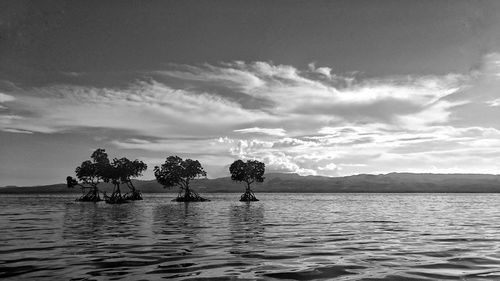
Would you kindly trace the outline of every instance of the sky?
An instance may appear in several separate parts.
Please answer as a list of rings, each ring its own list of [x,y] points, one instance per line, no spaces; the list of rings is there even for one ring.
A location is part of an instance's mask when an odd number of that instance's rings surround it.
[[[229,176],[228,167],[236,159],[255,159],[266,163],[266,172],[290,172],[302,175],[340,176],[397,172],[433,173],[500,173],[500,1],[381,1],[377,0],[321,1],[270,0],[155,1],[30,1],[9,0],[0,2],[0,186],[53,184],[61,182],[97,148],[105,148],[111,158],[141,159],[150,167],[142,179],[153,179],[152,169],[171,155],[199,160],[211,178]]]

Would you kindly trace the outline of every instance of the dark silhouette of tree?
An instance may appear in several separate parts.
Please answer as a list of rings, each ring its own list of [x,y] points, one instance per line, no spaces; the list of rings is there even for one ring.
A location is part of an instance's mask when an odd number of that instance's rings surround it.
[[[109,161],[108,156],[104,149],[99,148],[93,152],[91,156],[91,160],[87,160],[83,162],[75,169],[76,177],[80,182],[73,178],[69,176],[66,178],[67,182],[67,186],[71,188],[76,186],[80,186],[82,190],[83,194],[77,201],[94,202],[102,201],[101,200],[99,193],[98,185],[104,181],[103,172],[108,165],[109,167]]]
[[[77,180],[70,176],[67,176],[66,180],[67,184],[68,189],[69,188],[72,188],[78,185],[80,185]]]
[[[235,181],[242,182],[246,182],[246,189],[244,194],[240,197],[240,201],[259,201],[255,196],[251,188],[251,184],[255,182],[263,182],[265,178],[263,177],[265,170],[265,164],[261,162],[254,160],[249,160],[245,162],[241,160],[237,160],[230,165],[229,170],[231,174],[231,179]]]
[[[130,189],[130,193],[125,194],[124,196],[126,200],[142,200],[142,195],[140,191],[134,186],[131,179],[141,176],[143,172],[147,169],[147,165],[143,162],[136,159],[132,161],[124,157],[120,159],[114,159],[113,164],[117,170],[120,177],[120,183],[125,184]]]
[[[143,162],[136,159],[132,161],[124,157],[119,159],[115,158],[111,163],[104,149],[99,148],[92,153],[91,160],[84,161],[75,171],[78,181],[70,176],[66,177],[67,186],[71,188],[76,186],[80,186],[84,195],[77,201],[90,201],[94,202],[101,201],[99,194],[98,184],[104,182],[113,184],[113,191],[110,197],[104,192],[104,196],[107,203],[123,203],[129,200],[142,200],[142,193],[132,184],[132,179],[141,176],[143,172],[147,169],[147,165]],[[130,193],[122,194],[120,188],[120,184],[125,184],[130,189]],[[87,188],[90,191],[86,192]]]
[[[179,193],[176,199],[172,200],[179,202],[191,202],[210,201],[200,196],[189,187],[190,181],[196,178],[205,177],[206,173],[201,165],[199,161],[190,159],[183,160],[183,159],[177,156],[169,156],[163,165],[154,167],[154,173],[158,183],[162,184],[164,188],[168,188],[178,186],[179,188]]]

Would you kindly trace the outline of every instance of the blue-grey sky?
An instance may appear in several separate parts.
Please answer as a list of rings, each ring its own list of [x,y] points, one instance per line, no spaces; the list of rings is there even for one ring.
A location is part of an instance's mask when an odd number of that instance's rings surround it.
[[[98,147],[106,148],[111,157],[139,158],[151,166],[144,178],[152,178],[151,169],[170,155],[199,159],[211,177],[227,176],[227,165],[236,159],[257,159],[266,163],[268,171],[294,172],[299,174],[332,176],[391,172],[500,173],[500,2],[495,1],[216,1],[21,1],[0,1],[0,185],[29,185],[61,182]]]

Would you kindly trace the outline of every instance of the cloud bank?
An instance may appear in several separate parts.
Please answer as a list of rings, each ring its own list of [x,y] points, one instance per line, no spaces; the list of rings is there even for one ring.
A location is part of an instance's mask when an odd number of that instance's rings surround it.
[[[108,144],[118,149],[137,150],[166,154],[177,153],[205,160],[212,168],[212,176],[220,176],[227,161],[238,158],[264,160],[269,171],[285,171],[308,175],[342,175],[399,171],[424,172],[472,172],[497,173],[500,143],[499,106],[500,94],[500,54],[485,55],[481,68],[467,75],[427,76],[423,75],[365,78],[351,74],[336,74],[332,68],[311,63],[304,69],[267,62],[229,62],[217,64],[185,65],[172,64],[161,70],[138,73],[138,79],[121,88],[86,86],[74,84],[57,84],[39,87],[0,89],[0,128],[3,132],[30,134],[70,134],[76,131],[102,130],[110,132]]]

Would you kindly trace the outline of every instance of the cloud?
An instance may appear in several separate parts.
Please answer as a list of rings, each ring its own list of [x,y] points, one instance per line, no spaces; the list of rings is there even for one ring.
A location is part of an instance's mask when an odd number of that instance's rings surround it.
[[[450,110],[450,124],[456,126],[475,126],[492,127],[500,129],[500,123],[496,121],[500,119],[500,112],[497,106],[500,99],[500,93],[498,90],[500,87],[500,53],[494,53],[484,56],[479,69],[471,73],[471,78],[468,82],[466,87],[461,91],[447,97],[445,101],[461,103]]]
[[[14,133],[29,134],[33,134],[33,132],[25,130],[15,129],[6,128],[2,130],[5,132]]]
[[[109,144],[120,150],[135,150],[151,153],[177,154],[206,160],[214,177],[228,172],[222,166],[235,159],[257,159],[265,162],[270,171],[294,172],[305,175],[341,175],[376,172],[446,170],[465,171],[467,160],[475,167],[491,170],[500,156],[499,113],[496,105],[500,99],[499,55],[491,54],[484,58],[482,67],[467,75],[450,74],[441,76],[416,75],[366,78],[362,79],[353,74],[333,73],[332,68],[311,64],[305,69],[265,62],[228,62],[216,64],[186,65],[171,64],[165,69],[144,73],[151,78],[132,81],[125,87],[89,87],[70,84],[55,84],[50,86],[25,89],[15,88],[8,94],[0,94],[0,102],[9,105],[0,115],[0,130],[12,133],[68,133],[101,130],[108,133]],[[458,163],[456,167],[448,163]]]
[[[105,128],[128,131],[141,135],[159,137],[167,137],[201,135],[219,135],[232,127],[240,124],[239,120],[245,120],[250,123],[268,116],[259,112],[244,110],[237,103],[231,102],[220,97],[203,93],[194,93],[183,90],[176,90],[155,81],[146,82],[142,81],[132,85],[125,89],[91,88],[67,85],[60,85],[30,90],[17,97],[16,102],[11,106],[14,111],[24,112],[25,116],[9,121],[9,128],[45,133],[60,132],[68,130],[91,128]]]
[[[319,170],[336,170],[338,169],[337,165],[333,164],[335,163],[331,163],[323,167],[318,167]]]
[[[466,172],[465,159],[483,158],[478,163],[470,162],[472,166],[479,165],[487,171],[493,171],[494,163],[499,160],[500,136],[500,131],[494,128],[472,127],[459,128],[451,126],[431,126],[424,129],[404,130],[392,128],[382,125],[362,126],[324,127],[315,135],[292,138],[278,138],[274,140],[224,140],[235,146],[231,151],[237,158],[248,159],[256,159],[270,164],[273,171],[293,172],[304,175],[325,175],[329,176],[346,175],[363,172],[368,173],[386,173],[394,171],[411,171],[415,172],[438,171],[444,171],[452,163],[459,162],[463,164],[449,171]],[[473,171],[480,171],[476,166]]]
[[[149,72],[163,82],[152,79],[135,81],[125,88],[102,88],[71,85],[56,85],[17,91],[16,100],[10,104],[14,112],[23,112],[24,119],[11,123],[11,128],[24,129],[29,125],[31,131],[47,133],[82,128],[107,128],[131,131],[142,135],[158,137],[175,136],[218,136],[232,133],[251,133],[281,136],[288,134],[309,134],[320,128],[333,123],[386,123],[399,126],[423,126],[429,123],[446,123],[450,116],[450,110],[456,103],[441,100],[460,89],[463,77],[457,75],[377,78],[352,82],[355,77],[336,75],[326,80],[311,75],[320,72],[326,74],[326,68],[316,68],[313,64],[309,69],[301,70],[289,65],[276,65],[265,62],[246,63],[238,61],[216,65],[205,64],[196,66],[182,65],[171,65],[172,69]],[[181,84],[165,78],[170,78],[185,81]]]
[[[0,93],[0,103],[11,102],[9,101],[14,101],[15,99],[14,97],[3,93]]]
[[[275,136],[285,136],[287,131],[281,128],[266,128],[252,127],[254,128],[239,129],[233,131],[236,132],[245,134],[252,133],[257,134],[261,134]]]
[[[412,76],[365,79],[358,81],[355,76],[343,75],[331,75],[331,68],[316,68],[315,64],[310,64],[308,69],[302,70],[287,65],[275,65],[265,62],[246,63],[242,62],[234,62],[218,65],[180,66],[174,71],[161,71],[162,75],[190,80],[189,88],[202,90],[209,83],[218,85],[212,94],[224,93],[225,98],[228,92],[232,95],[231,99],[240,102],[243,108],[247,108],[247,96],[264,102],[261,110],[280,117],[281,124],[289,117],[289,124],[297,120],[311,119],[317,124],[335,121],[340,122],[378,122],[382,120],[404,126],[425,123],[423,118],[414,119],[405,117],[425,112],[432,112],[440,122],[447,122],[449,115],[449,108],[454,107],[454,103],[441,101],[441,99],[460,90],[467,78],[462,75],[428,76]],[[284,124],[285,129],[292,125]]]
[[[110,142],[116,146],[123,149],[137,149],[142,150],[168,153],[173,154],[177,153],[180,154],[194,154],[199,155],[203,154],[208,155],[229,155],[232,144],[221,141],[218,139],[159,139],[153,140],[131,139],[127,139],[123,140],[114,140]]]
[[[314,63],[310,63],[309,65],[308,63],[309,70],[316,73],[320,74],[328,78],[332,78],[331,71],[332,73],[332,69],[328,67],[322,67],[316,68],[316,64]]]
[[[495,100],[487,101],[486,104],[488,104],[490,106],[496,107],[500,106],[500,99],[493,99]]]

